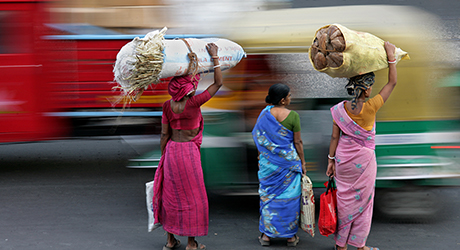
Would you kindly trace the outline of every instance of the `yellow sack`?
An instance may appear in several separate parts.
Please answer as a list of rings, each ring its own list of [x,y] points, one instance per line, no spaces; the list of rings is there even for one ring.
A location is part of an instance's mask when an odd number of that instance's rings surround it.
[[[316,32],[313,42],[314,44],[319,31],[332,25],[336,25],[342,33],[345,41],[345,48],[343,52],[335,52],[338,53],[343,53],[343,63],[337,67],[333,67],[327,66],[321,69],[317,69],[312,57],[312,45],[309,50],[309,54],[310,62],[317,71],[325,73],[332,77],[350,78],[359,75],[380,70],[388,67],[388,62],[383,40],[369,33],[351,30],[339,24],[331,24],[320,28]],[[397,47],[395,52],[396,64],[401,60],[410,59],[408,53]]]

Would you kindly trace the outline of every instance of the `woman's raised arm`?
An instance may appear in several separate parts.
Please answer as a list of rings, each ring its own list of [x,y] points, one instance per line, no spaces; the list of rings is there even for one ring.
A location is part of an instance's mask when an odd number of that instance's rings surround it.
[[[382,97],[384,102],[386,102],[396,85],[397,81],[397,71],[396,67],[395,50],[396,49],[394,45],[388,42],[385,42],[384,46],[387,54],[387,59],[389,63],[389,68],[388,83],[383,87],[379,93]]]
[[[218,53],[218,47],[216,44],[212,43],[207,43],[206,48],[214,64],[214,83],[210,85],[207,89],[207,90],[211,96],[214,96],[219,89],[220,89],[223,84],[223,80],[222,73],[219,62]]]

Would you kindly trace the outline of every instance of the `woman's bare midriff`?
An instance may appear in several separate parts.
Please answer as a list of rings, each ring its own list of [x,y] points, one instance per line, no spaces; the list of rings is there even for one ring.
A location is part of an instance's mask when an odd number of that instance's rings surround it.
[[[184,130],[172,129],[172,131],[171,140],[177,142],[188,142],[195,138],[199,131],[199,128],[195,128],[197,129],[188,130]]]

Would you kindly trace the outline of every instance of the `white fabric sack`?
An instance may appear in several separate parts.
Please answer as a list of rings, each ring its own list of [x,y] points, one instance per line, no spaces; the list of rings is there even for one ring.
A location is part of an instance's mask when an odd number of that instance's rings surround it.
[[[190,46],[192,51],[197,54],[199,65],[199,73],[209,72],[213,71],[213,62],[206,48],[207,43],[215,43],[219,48],[218,54],[219,58],[219,62],[221,70],[227,70],[237,65],[246,55],[242,47],[236,43],[226,39],[216,38],[204,38],[202,39],[190,38],[185,39]],[[160,78],[165,78],[173,76],[178,76],[186,74],[190,60],[188,58],[189,49],[183,40],[178,39],[174,40],[165,40],[164,42],[165,46],[164,51],[165,56],[164,61],[163,68],[160,74]]]
[[[150,32],[143,38],[137,37],[121,48],[117,56],[113,71],[114,75],[114,79],[118,84],[120,88],[124,90],[126,94],[135,94],[140,93],[151,84],[159,83],[161,79],[176,76],[186,75],[190,62],[189,53],[193,52],[197,55],[198,67],[197,73],[213,72],[213,62],[206,48],[207,43],[215,43],[219,48],[218,55],[221,68],[223,70],[235,67],[246,54],[241,46],[236,43],[226,39],[216,38],[207,38],[199,39],[193,38],[169,40],[164,39],[167,28]]]
[[[302,174],[302,180],[301,187],[302,185],[301,203],[301,214],[300,225],[301,229],[310,234],[313,238],[315,234],[315,202],[312,183],[310,179],[307,175]]]
[[[161,224],[159,223],[154,223],[153,203],[153,187],[154,181],[150,181],[145,184],[146,188],[146,202],[148,214],[148,232],[150,232],[157,228],[161,227]]]

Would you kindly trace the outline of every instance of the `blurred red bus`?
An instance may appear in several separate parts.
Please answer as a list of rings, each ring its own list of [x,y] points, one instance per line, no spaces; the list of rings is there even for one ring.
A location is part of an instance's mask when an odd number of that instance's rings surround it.
[[[82,135],[107,135],[123,133],[157,133],[160,127],[151,125],[159,122],[161,104],[169,98],[166,88],[167,79],[162,83],[152,86],[144,92],[139,100],[125,105],[130,109],[123,109],[127,100],[121,100],[121,90],[112,89],[117,86],[113,79],[112,69],[118,52],[122,46],[133,39],[135,35],[123,35],[115,32],[85,24],[52,24],[50,14],[47,10],[47,1],[39,0],[26,1],[22,0],[0,0],[0,74],[2,78],[0,86],[0,143],[43,140]],[[166,38],[187,37],[174,35]]]

